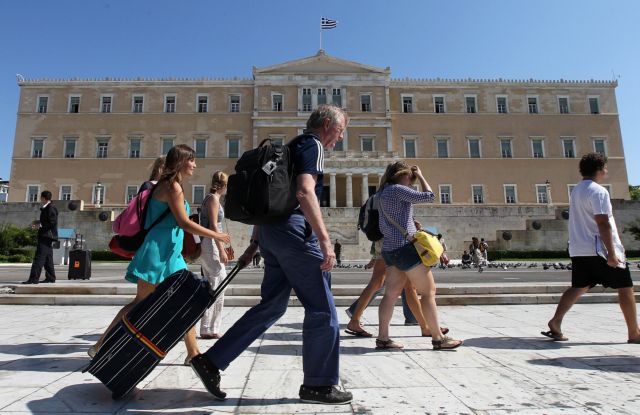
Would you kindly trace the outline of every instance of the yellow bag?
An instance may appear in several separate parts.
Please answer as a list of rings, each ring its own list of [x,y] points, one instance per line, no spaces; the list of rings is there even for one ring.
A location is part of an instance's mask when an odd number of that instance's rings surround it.
[[[444,251],[444,249],[437,237],[432,234],[422,230],[420,230],[414,234],[411,241],[416,249],[424,265],[428,267],[431,267],[439,263],[439,260]]]

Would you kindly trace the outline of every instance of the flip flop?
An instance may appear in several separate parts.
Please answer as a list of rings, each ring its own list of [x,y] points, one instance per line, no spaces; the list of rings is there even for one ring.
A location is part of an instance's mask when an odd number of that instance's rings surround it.
[[[441,330],[442,335],[445,335],[450,331],[448,327],[440,327],[440,332]],[[432,335],[431,334],[427,335],[422,334],[422,337],[432,337]]]
[[[637,339],[628,339],[627,343],[632,344],[640,344],[640,338],[635,338]]]
[[[363,337],[368,338],[372,337],[372,334],[363,329],[359,331],[349,330],[351,329],[345,329],[345,333],[358,337]]]
[[[570,340],[561,333],[556,333],[550,330],[546,331],[542,331],[541,334],[553,340],[554,341],[567,341]]]

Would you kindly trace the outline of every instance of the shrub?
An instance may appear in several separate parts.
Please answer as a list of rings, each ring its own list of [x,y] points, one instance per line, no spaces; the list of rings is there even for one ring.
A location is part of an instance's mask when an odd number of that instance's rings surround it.
[[[36,246],[37,232],[35,229],[27,228],[20,228],[12,224],[2,223],[0,226],[0,254],[5,255],[11,255],[11,249],[21,249],[30,246]]]

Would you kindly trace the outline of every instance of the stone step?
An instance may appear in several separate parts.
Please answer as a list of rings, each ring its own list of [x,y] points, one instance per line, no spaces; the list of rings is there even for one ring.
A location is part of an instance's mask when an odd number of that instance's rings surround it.
[[[0,299],[0,304],[23,305],[91,305],[112,306],[128,304],[134,297],[129,295],[76,295],[64,294],[60,295],[52,294],[1,294]],[[437,295],[437,305],[481,305],[512,304],[557,304],[562,293],[558,293],[508,294],[493,294]],[[618,299],[617,293],[611,292],[588,293],[579,300],[583,303],[616,303]],[[225,297],[225,306],[249,307],[258,304],[260,300],[259,296],[235,295]],[[336,307],[347,307],[358,298],[356,295],[334,296]],[[296,296],[291,296],[289,306],[302,306]],[[373,301],[373,305],[378,305],[380,298]],[[636,300],[640,300],[640,294],[636,294]]]

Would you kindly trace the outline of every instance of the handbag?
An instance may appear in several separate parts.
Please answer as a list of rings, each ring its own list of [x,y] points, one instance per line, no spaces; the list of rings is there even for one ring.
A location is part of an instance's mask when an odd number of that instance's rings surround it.
[[[185,230],[184,231],[183,246],[182,251],[182,255],[186,262],[191,263],[195,262],[199,258],[201,254],[201,244],[199,236],[193,234]],[[194,214],[189,216],[190,220],[196,223],[199,223],[199,214]]]
[[[400,231],[406,240],[413,244],[423,264],[428,267],[432,267],[439,263],[440,258],[444,251],[444,249],[435,235],[425,230],[419,230],[409,239],[409,235],[406,229],[405,229],[394,220],[386,214],[383,208],[382,200],[379,205],[386,219]]]
[[[235,259],[235,255],[233,247],[230,244],[229,246],[224,248],[227,256],[227,259],[230,261]],[[225,231],[228,232],[228,223],[225,216]]]

